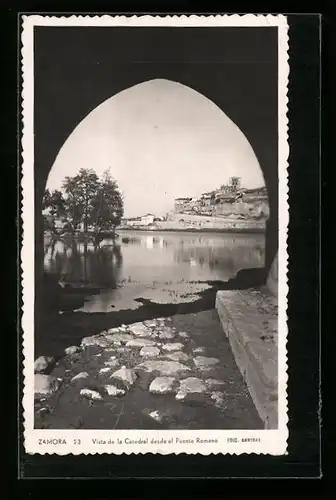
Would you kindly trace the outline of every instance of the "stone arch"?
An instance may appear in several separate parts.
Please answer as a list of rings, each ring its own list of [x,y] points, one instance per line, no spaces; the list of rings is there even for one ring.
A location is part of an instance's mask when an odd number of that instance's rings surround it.
[[[218,106],[241,130],[251,145],[259,161],[265,180],[268,193],[271,213],[267,226],[266,263],[264,272],[252,275],[249,284],[253,286],[256,280],[265,280],[278,247],[278,150],[277,107],[278,103],[277,82],[277,30],[268,29],[252,30],[241,38],[239,30],[207,31],[206,43],[197,44],[197,40],[204,40],[197,28],[190,30],[169,29],[147,30],[105,30],[56,28],[37,27],[35,33],[35,59],[34,64],[35,86],[34,110],[35,156],[35,191],[36,271],[43,260],[43,221],[39,214],[44,189],[49,172],[63,143],[80,121],[103,101],[127,88],[154,78],[161,78],[178,82],[195,90]],[[142,64],[133,64],[141,61],[145,53],[147,60]],[[185,53],[191,53],[186,65]],[[177,43],[171,44],[172,36]],[[124,67],[119,71],[120,63]],[[184,51],[178,49],[183,45]]]
[[[107,97],[104,101],[100,103],[93,109],[88,109],[85,116],[75,125],[74,130],[71,131],[69,136],[61,146],[60,151],[69,139],[74,131],[93,113],[107,102],[130,90],[141,86],[158,79],[151,79],[135,84],[128,88],[124,88],[115,94]],[[210,103],[216,106],[221,113],[232,121],[230,117],[212,100],[197,90],[194,89],[190,86],[183,83],[174,81],[173,80],[163,79],[171,84],[182,86],[190,92],[195,92]],[[249,282],[254,280],[256,285],[265,281],[269,267],[267,261],[267,254],[264,272],[260,273],[260,269],[257,277],[248,276],[246,281],[244,271],[243,272],[244,277],[243,282],[249,284]],[[272,235],[269,234],[270,231],[270,227],[274,226],[274,202],[269,196],[270,213],[267,230],[266,241],[272,240]],[[42,190],[38,199],[41,200],[41,194],[45,189],[48,177],[51,173],[54,163],[49,167],[51,168],[47,171],[47,175],[42,186]],[[262,164],[258,161],[261,170],[266,184],[267,190],[269,190],[269,186],[267,172],[262,168]],[[255,152],[252,145],[242,130],[240,129],[239,125],[235,123],[234,125],[238,128],[253,150]],[[273,254],[268,251],[268,258],[273,257]],[[274,191],[274,186],[271,185],[271,192]],[[55,153],[55,161],[59,153]]]
[[[88,168],[92,168],[92,160],[85,166],[86,156],[90,157],[100,149],[110,150],[110,144],[123,125],[126,129],[133,126],[134,109],[141,113],[140,124],[148,120],[159,121],[155,128],[170,126],[172,121],[177,128],[183,123],[183,130],[190,119],[191,128],[196,122],[202,131],[192,129],[192,134],[197,134],[200,142],[205,138],[208,153],[204,156],[201,171],[207,165],[205,178],[202,183],[209,178],[213,178],[207,186],[198,186],[204,191],[219,188],[227,176],[242,176],[245,188],[244,180],[252,182],[257,178],[257,187],[261,186],[265,181],[261,167],[250,143],[239,127],[215,103],[199,92],[184,84],[166,79],[151,79],[128,88],[108,98],[91,111],[79,122],[61,147],[49,172],[47,183],[45,187],[49,187],[48,182],[69,175],[75,175],[80,165]],[[174,165],[179,162],[179,155],[185,153],[184,162],[188,163],[189,159],[197,148],[197,141],[185,149],[185,139],[180,142],[179,137],[174,136],[172,146],[178,142],[179,150],[171,162],[166,187],[173,176],[183,175],[184,164],[174,170]],[[127,131],[127,139],[129,146],[121,152],[121,158],[113,168],[113,174],[118,182],[126,170],[128,178],[130,165],[126,163],[118,172],[118,164],[132,147],[132,141],[136,134]],[[211,155],[208,142],[210,137],[211,148],[221,148],[220,158]],[[97,127],[101,127],[101,132],[105,140],[101,141],[95,134]],[[196,155],[191,166],[196,173],[198,160]],[[156,140],[162,148],[162,135],[155,140],[151,138],[151,144]],[[137,165],[132,163],[132,171],[136,174]],[[74,165],[73,172],[69,166],[69,158]],[[142,211],[150,211],[152,207],[144,207]],[[139,207],[146,200],[138,199]],[[111,158],[116,155],[116,151],[110,152]],[[160,165],[161,152],[156,163]],[[93,167],[99,171],[100,164]],[[82,153],[87,147],[87,155]],[[189,190],[190,177],[187,186]],[[175,133],[170,129],[168,133]],[[107,164],[100,170],[107,168]],[[245,168],[246,161],[249,167]],[[171,201],[173,209],[173,196]]]

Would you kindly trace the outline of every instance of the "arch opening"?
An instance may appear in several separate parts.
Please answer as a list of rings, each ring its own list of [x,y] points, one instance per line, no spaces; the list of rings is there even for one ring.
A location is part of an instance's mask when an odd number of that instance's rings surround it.
[[[270,211],[263,172],[251,145],[239,127],[215,104],[205,96],[183,84],[164,79],[155,79],[135,85],[107,99],[88,114],[76,127],[62,146],[50,171],[46,185],[50,193],[56,190],[61,191],[65,176],[75,177],[80,169],[93,170],[100,178],[108,168],[122,194],[124,203],[122,217],[116,227],[122,238],[109,235],[90,253],[90,243],[79,242],[77,250],[65,251],[69,241],[69,221],[57,215],[63,248],[62,252],[51,249],[45,262],[45,270],[61,275],[65,285],[92,285],[92,299],[79,309],[88,312],[109,312],[116,300],[115,287],[117,282],[130,287],[142,281],[145,287],[160,281],[168,284],[172,268],[176,274],[174,288],[156,293],[139,292],[128,302],[117,305],[117,309],[136,309],[146,301],[166,303],[199,300],[206,289],[204,282],[229,283],[242,269],[263,268],[265,263],[265,230]],[[111,284],[114,293],[99,293],[99,299],[93,292],[94,286],[101,289],[101,283],[93,283],[97,276],[109,276],[103,269],[112,271]],[[76,239],[83,239],[84,223],[76,227]],[[185,297],[185,282],[193,283],[189,297]],[[118,248],[119,258],[111,258],[111,249]],[[163,254],[169,263],[163,264]],[[54,245],[55,234],[50,239]]]

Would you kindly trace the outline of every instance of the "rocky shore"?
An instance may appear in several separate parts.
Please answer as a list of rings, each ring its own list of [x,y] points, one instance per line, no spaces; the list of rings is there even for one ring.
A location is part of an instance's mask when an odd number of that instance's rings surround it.
[[[229,343],[222,330],[215,309],[202,312],[162,317],[108,329],[94,335],[82,338],[80,345],[67,346],[61,358],[40,355],[35,362],[35,427],[61,429],[73,428],[120,429],[153,429],[162,428],[177,429],[236,428],[258,429],[262,425],[245,384],[234,361]]]

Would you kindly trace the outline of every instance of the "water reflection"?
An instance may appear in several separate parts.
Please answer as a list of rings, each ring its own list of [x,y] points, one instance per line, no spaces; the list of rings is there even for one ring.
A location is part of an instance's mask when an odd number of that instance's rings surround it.
[[[110,244],[96,246],[89,242],[81,242],[74,239],[70,239],[45,242],[44,255],[44,266],[46,271],[51,274],[58,276],[63,283],[77,286],[88,285],[109,288],[115,288],[119,277],[122,264],[122,254],[120,245],[110,242]]]
[[[221,267],[231,274],[243,268],[256,267],[262,267],[264,260],[264,250],[262,246],[257,244],[254,246],[243,244],[243,242],[238,242],[235,246],[229,241],[225,241],[225,245],[220,246],[212,244],[202,244],[201,242],[195,243],[191,246],[187,245],[182,241],[180,245],[174,252],[174,257],[176,262],[182,262],[189,265],[202,267],[207,266],[211,272]]]
[[[46,240],[44,250],[44,265],[47,272],[60,276],[62,281],[74,285],[88,284],[115,290],[118,283],[133,282],[145,284],[156,282],[178,281],[227,280],[235,276],[238,271],[245,268],[255,268],[264,266],[265,243],[263,234],[246,235],[210,234],[199,235],[192,233],[166,233],[124,232],[116,240],[104,239],[98,247],[89,242],[78,241],[74,239]]]

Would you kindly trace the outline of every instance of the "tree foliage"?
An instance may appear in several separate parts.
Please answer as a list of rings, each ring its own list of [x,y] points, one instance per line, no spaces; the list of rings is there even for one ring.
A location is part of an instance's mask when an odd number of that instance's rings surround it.
[[[107,170],[103,175],[96,193],[91,202],[90,219],[90,224],[95,228],[95,232],[98,234],[105,230],[113,229],[120,224],[121,219],[123,215],[123,200],[116,181],[112,179],[110,174]]]
[[[92,169],[80,169],[77,175],[70,177],[68,176],[64,179],[61,190],[55,190],[51,192],[47,188],[43,198],[43,210],[48,212],[53,221],[58,220],[66,224],[69,230],[73,233],[80,228],[86,233],[90,231],[96,236],[100,235],[102,231],[114,231],[115,227],[120,224],[121,218],[123,215],[123,200],[116,181],[112,177],[109,171],[104,172],[100,179]]]

